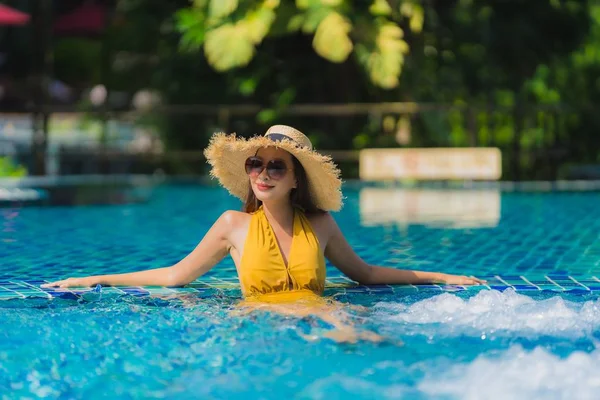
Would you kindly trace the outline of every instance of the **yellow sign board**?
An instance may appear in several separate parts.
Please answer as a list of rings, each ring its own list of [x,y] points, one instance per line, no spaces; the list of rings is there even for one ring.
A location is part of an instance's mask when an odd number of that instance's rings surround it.
[[[429,180],[455,180],[459,179],[480,180],[500,180],[502,167],[501,154],[499,148],[429,148],[391,149],[365,149],[360,152],[359,165],[359,175],[362,180],[389,180],[406,179]]]

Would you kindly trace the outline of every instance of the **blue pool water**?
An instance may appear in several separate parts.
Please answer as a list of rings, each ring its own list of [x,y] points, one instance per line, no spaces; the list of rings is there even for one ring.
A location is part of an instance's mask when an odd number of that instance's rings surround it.
[[[258,310],[248,315],[238,314],[240,295],[232,262],[228,258],[188,288],[103,288],[59,291],[38,289],[41,281],[91,274],[124,272],[169,265],[181,259],[192,249],[221,212],[241,205],[221,189],[197,185],[163,185],[153,190],[146,204],[73,207],[0,207],[0,381],[0,398],[248,398],[273,398],[283,396],[306,399],[339,398],[353,395],[359,398],[596,398],[600,385],[597,375],[600,352],[595,345],[600,338],[600,192],[502,192],[492,188],[473,190],[419,189],[346,186],[346,207],[334,216],[357,252],[370,263],[407,268],[477,275],[488,279],[488,286],[476,288],[429,286],[357,287],[329,265],[327,294],[338,301],[332,314],[360,332],[374,332],[383,337],[383,342],[338,343],[325,336],[333,327],[316,316],[299,317]]]

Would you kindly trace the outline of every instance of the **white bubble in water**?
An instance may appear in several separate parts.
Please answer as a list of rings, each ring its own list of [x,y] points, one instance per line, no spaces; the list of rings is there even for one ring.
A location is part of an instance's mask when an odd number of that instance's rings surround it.
[[[410,327],[419,327],[416,331],[422,333],[428,323],[439,333],[439,327],[435,328],[435,324],[444,323],[443,335],[456,336],[465,334],[484,339],[491,333],[505,332],[511,334],[518,332],[526,336],[548,335],[558,337],[581,337],[590,336],[593,331],[600,329],[600,301],[588,301],[584,303],[576,303],[565,300],[558,296],[543,300],[535,300],[510,289],[503,292],[491,290],[483,290],[476,295],[465,300],[453,294],[446,293],[411,304],[395,303],[378,303],[375,307],[374,319],[386,325],[397,323],[401,323]]]
[[[528,352],[519,346],[513,346],[498,357],[482,356],[467,364],[459,364],[439,373],[429,372],[418,386],[419,390],[429,395],[465,399],[535,399],[539,398],[550,399],[597,399],[600,388],[600,376],[597,372],[597,367],[600,363],[600,350],[596,350],[589,354],[582,352],[574,352],[565,358],[561,358],[540,347]]]

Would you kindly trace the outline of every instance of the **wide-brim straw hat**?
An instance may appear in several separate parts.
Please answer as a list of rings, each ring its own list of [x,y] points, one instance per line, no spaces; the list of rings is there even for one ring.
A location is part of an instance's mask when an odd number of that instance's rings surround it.
[[[208,146],[204,152],[207,161],[212,167],[210,175],[215,178],[233,195],[244,201],[250,189],[249,179],[245,170],[245,162],[248,157],[254,156],[260,148],[269,147],[276,147],[287,151],[297,158],[305,170],[308,182],[308,189],[312,200],[316,207],[325,211],[337,211],[341,209],[343,201],[342,199],[340,171],[330,157],[319,153],[315,151],[308,137],[298,130],[292,127],[284,125],[276,125],[269,128],[263,136],[255,136],[249,139],[238,137],[234,134],[217,133],[212,137]]]

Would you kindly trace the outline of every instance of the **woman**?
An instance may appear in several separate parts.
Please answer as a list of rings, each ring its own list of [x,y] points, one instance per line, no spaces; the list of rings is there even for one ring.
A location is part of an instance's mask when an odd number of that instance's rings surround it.
[[[232,194],[245,201],[242,212],[227,211],[221,215],[192,252],[173,266],[130,273],[64,279],[41,286],[46,287],[61,287],[105,285],[156,286],[184,286],[207,272],[228,254],[233,258],[245,299],[271,303],[287,302],[322,295],[325,283],[325,257],[348,277],[362,284],[425,284],[434,283],[468,285],[484,283],[481,279],[433,272],[409,271],[366,264],[350,247],[329,211],[338,211],[342,205],[341,182],[338,169],[330,159],[313,150],[311,142],[303,133],[289,126],[277,125],[269,128],[265,135],[247,140],[220,133],[215,135],[205,151],[206,158],[212,167],[211,174]]]

